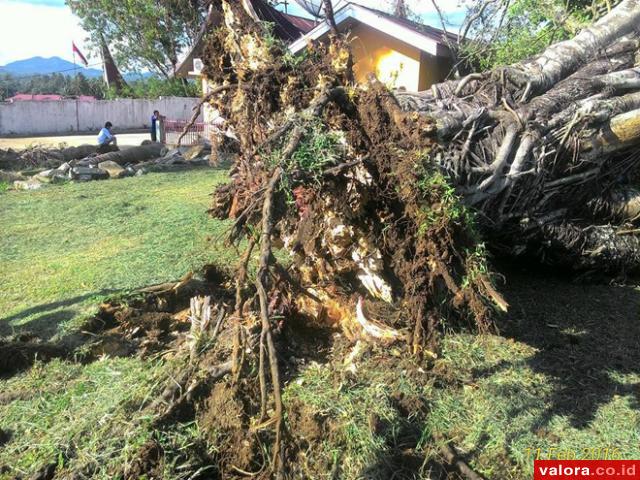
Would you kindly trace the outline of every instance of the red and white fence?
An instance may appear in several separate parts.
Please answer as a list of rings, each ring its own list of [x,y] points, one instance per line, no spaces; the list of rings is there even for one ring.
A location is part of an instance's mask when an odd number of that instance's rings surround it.
[[[161,127],[160,141],[164,144],[171,146],[177,146],[180,136],[189,122],[188,121],[162,120]],[[203,143],[209,139],[211,126],[204,123],[196,123],[190,126],[180,142],[181,146],[191,146]]]

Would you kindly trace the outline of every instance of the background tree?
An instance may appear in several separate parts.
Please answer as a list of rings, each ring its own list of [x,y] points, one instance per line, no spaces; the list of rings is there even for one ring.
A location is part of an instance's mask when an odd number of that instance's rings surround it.
[[[620,3],[620,0],[483,0],[478,2],[468,2],[467,7],[467,15],[459,31],[460,41],[459,57],[461,61],[462,70],[483,70],[514,63],[539,53],[552,44],[575,36],[577,32],[607,12],[614,6]]]
[[[175,71],[181,51],[192,45],[206,13],[205,3],[197,0],[66,0],[73,12],[80,17],[84,29],[89,33],[94,46],[98,47],[101,34],[108,44],[120,68],[126,70],[150,70],[167,78]]]
[[[201,97],[201,92],[200,83],[192,81],[184,81],[183,79],[173,78],[165,79],[154,77],[150,77],[128,82],[128,86],[118,92],[107,90],[104,96],[109,99],[114,98],[157,98],[163,96],[192,97]]]
[[[57,94],[70,97],[82,95],[92,96],[98,99],[127,98],[157,98],[161,96],[178,96],[197,97],[201,95],[200,87],[198,83],[192,81],[184,82],[180,79],[166,79],[155,77],[141,78],[128,82],[128,87],[119,93],[106,88],[102,78],[87,78],[81,73],[74,76],[65,76],[61,74],[39,75],[24,77],[18,77],[8,74],[0,74],[0,101],[20,93],[33,94]]]

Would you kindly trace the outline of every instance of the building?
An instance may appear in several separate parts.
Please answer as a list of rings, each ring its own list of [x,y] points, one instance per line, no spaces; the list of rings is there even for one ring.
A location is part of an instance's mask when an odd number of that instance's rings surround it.
[[[96,101],[96,98],[93,96],[82,95],[65,97],[61,95],[55,94],[27,94],[19,93],[11,97],[5,99],[6,102],[12,103],[22,101],[58,101],[70,99],[73,100],[73,99],[84,102],[91,102]]]
[[[22,101],[59,101],[63,99],[62,95],[54,94],[25,94],[19,93],[11,97],[5,99],[6,102],[12,103]]]
[[[446,78],[452,66],[452,54],[448,45],[457,41],[457,37],[438,29],[397,17],[387,13],[344,0],[335,7],[334,16],[338,30],[347,34],[351,40],[356,80],[364,83],[371,73],[391,88],[421,91]],[[242,0],[253,16],[273,24],[273,34],[285,43],[293,54],[301,54],[312,43],[328,41],[330,29],[327,21],[317,21],[287,14],[275,9],[263,0]],[[205,35],[223,20],[211,9],[191,49],[175,72],[175,76],[202,80],[203,94],[207,94],[212,86],[201,75],[203,66],[200,57],[203,51]],[[219,112],[206,103],[203,109],[203,123],[194,126],[202,137],[209,138],[209,129],[215,129],[216,122],[221,118]]]
[[[457,36],[445,32],[439,29],[394,16],[387,13],[351,2],[344,2],[338,6],[334,13],[336,25],[339,31],[349,34],[352,44],[352,51],[354,58],[354,72],[358,81],[364,82],[370,74],[374,74],[378,79],[392,88],[403,88],[410,91],[421,91],[445,79],[452,66],[452,54],[448,45],[457,42]],[[320,23],[290,44],[289,48],[292,53],[298,53],[304,50],[310,42],[326,40],[330,29],[326,21]]]
[[[452,54],[448,45],[457,41],[457,37],[439,29],[394,16],[390,14],[351,2],[347,1],[339,3],[333,13],[339,31],[349,34],[352,42],[356,80],[363,82],[371,73],[391,88],[401,88],[412,91],[426,90],[433,84],[445,79],[452,66]],[[275,9],[262,0],[247,0],[258,17],[274,25],[274,34],[288,45],[293,54],[301,53],[311,42],[326,41],[330,30],[327,21],[315,22],[309,19],[286,14]],[[201,63],[198,59],[202,52],[204,35],[218,20],[209,15],[192,48],[177,70],[176,76],[196,78],[200,75]]]

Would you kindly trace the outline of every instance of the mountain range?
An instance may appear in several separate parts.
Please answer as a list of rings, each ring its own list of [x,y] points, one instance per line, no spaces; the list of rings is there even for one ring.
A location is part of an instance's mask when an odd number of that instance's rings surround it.
[[[58,57],[45,58],[37,56],[31,58],[12,62],[0,67],[0,74],[7,73],[17,77],[24,76],[52,74],[53,73],[60,73],[71,76],[81,73],[88,78],[101,77],[103,73],[101,69],[93,68],[85,68],[80,64],[76,64]],[[149,76],[149,73],[140,74],[136,73],[127,73],[123,75],[126,80],[133,80]]]

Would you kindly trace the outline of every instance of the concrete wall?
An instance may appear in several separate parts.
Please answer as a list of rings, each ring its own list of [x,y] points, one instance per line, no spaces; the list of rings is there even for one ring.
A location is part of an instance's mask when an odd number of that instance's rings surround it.
[[[23,101],[12,103],[0,103],[0,136],[15,135],[61,134],[79,132],[97,132],[107,120],[112,122],[116,130],[148,128],[153,111],[157,110],[169,120],[189,120],[192,114],[192,109],[198,102],[199,98],[164,97],[159,99],[150,100],[144,99],[124,99],[87,102],[73,100],[51,101]]]

